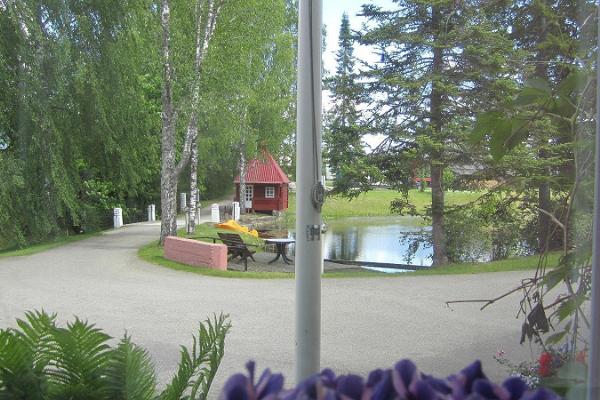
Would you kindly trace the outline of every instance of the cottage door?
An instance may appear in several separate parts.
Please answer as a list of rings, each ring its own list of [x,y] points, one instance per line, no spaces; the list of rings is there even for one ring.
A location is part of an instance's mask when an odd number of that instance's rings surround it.
[[[245,200],[245,208],[247,209],[251,209],[252,207],[252,200],[254,196],[254,186],[252,185],[246,185]]]

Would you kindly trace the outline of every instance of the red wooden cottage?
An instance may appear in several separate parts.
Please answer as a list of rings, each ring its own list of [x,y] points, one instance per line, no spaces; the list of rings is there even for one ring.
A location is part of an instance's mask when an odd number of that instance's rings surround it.
[[[245,199],[246,209],[250,211],[267,212],[280,211],[288,208],[288,189],[289,179],[271,155],[265,150],[258,159],[251,160],[248,164],[246,174],[246,188]],[[235,197],[234,201],[240,201],[239,190],[240,180],[238,175],[234,181],[236,186]]]

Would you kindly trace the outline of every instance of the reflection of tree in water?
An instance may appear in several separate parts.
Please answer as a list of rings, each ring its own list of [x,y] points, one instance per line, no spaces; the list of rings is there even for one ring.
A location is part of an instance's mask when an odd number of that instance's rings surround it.
[[[360,237],[358,228],[355,227],[341,232],[333,232],[333,240],[334,244],[331,248],[329,258],[333,259],[354,260],[358,257],[360,245],[359,240]]]
[[[404,255],[404,259],[406,264],[412,264],[415,257],[421,248],[432,248],[432,237],[431,232],[425,231],[421,231],[419,232],[401,232],[399,236],[399,241],[400,245],[406,248]],[[432,255],[430,255],[426,258],[432,259]]]

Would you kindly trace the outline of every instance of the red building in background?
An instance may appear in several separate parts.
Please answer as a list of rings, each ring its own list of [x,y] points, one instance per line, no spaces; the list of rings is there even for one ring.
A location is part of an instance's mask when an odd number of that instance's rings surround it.
[[[248,164],[246,174],[246,182],[245,205],[247,211],[267,212],[280,211],[288,208],[288,193],[289,179],[268,151],[263,151],[259,158],[251,160]],[[244,206],[239,195],[240,180],[238,175],[234,181],[236,188],[234,201],[240,201],[240,207]]]

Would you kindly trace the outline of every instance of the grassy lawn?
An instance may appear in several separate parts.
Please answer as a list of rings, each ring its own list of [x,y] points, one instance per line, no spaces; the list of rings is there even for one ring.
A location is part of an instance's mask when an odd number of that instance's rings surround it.
[[[385,189],[377,189],[362,194],[352,200],[349,200],[340,196],[331,197],[327,197],[322,210],[322,215],[324,219],[332,219],[346,217],[359,217],[382,216],[392,215],[390,208],[391,201],[401,196],[397,191]],[[465,191],[463,192],[445,192],[445,200],[447,205],[459,205],[468,203],[475,200],[485,192]],[[431,192],[428,190],[421,192],[415,189],[409,191],[409,198],[412,204],[416,205],[417,211],[422,212],[431,205]],[[296,198],[295,193],[290,193],[288,214],[291,218],[295,213]]]
[[[484,263],[472,263],[452,264],[442,267],[433,268],[429,270],[414,271],[413,275],[433,275],[469,274],[514,271],[535,270],[540,260],[539,254],[534,256],[518,257]],[[553,252],[548,254],[546,266],[550,269],[558,265],[561,252]]]
[[[0,257],[26,256],[38,253],[70,243],[96,236],[101,234],[101,232],[93,232],[67,236],[63,236],[51,241],[37,244],[18,249],[10,249],[0,250]]]
[[[209,276],[227,278],[265,279],[275,279],[292,278],[294,274],[284,273],[248,272],[234,271],[224,271],[207,268],[195,267],[169,260],[163,257],[163,249],[157,242],[153,242],[144,246],[138,250],[138,256],[145,261],[179,271],[189,272]]]
[[[212,223],[204,223],[196,226],[194,233],[189,235],[185,233],[185,229],[178,230],[178,236],[204,241],[209,243],[213,243],[212,238],[218,238],[218,233],[238,233],[244,242],[247,244],[255,246],[259,249],[264,245],[264,241],[261,239],[249,234],[225,229],[216,228]],[[217,243],[221,243],[219,240]]]
[[[435,275],[472,274],[500,272],[533,270],[538,266],[539,256],[529,256],[483,263],[450,264],[444,267],[406,273],[389,274],[366,270],[330,272],[324,274],[323,278],[355,278],[374,277],[397,278],[412,276]],[[138,250],[138,256],[148,262],[176,270],[217,277],[228,278],[261,279],[280,279],[284,278],[291,279],[295,275],[291,273],[253,272],[227,271],[214,270],[209,268],[195,267],[165,259],[163,255],[163,250],[156,241],[144,246]],[[547,266],[551,267],[557,264],[560,254],[557,252],[549,254]]]

